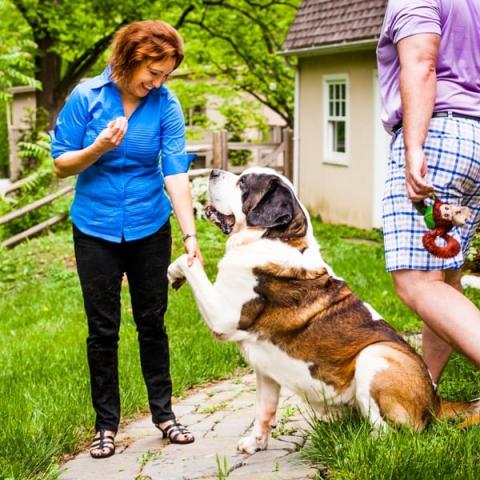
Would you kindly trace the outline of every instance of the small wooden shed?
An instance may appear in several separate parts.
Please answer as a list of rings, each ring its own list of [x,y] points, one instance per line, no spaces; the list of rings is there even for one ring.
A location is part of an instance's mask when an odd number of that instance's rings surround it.
[[[381,106],[379,96],[376,60],[376,47],[384,16],[387,0],[303,0],[294,22],[289,31],[282,54],[297,57],[298,63],[295,90],[295,125],[294,132],[295,152],[294,179],[302,200],[310,210],[321,215],[325,221],[369,228],[381,226],[381,202],[387,162],[389,135],[385,132],[381,123]]]

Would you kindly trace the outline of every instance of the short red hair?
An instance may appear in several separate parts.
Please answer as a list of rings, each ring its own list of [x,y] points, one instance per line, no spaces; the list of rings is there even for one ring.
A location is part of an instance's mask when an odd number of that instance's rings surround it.
[[[159,20],[147,20],[145,21],[133,22],[123,27],[115,34],[112,44],[112,52],[108,63],[112,66],[112,76],[113,80],[122,84],[129,81],[135,69],[144,61],[161,61],[170,58],[175,60],[175,69],[180,65],[184,58],[183,43],[182,39],[176,29],[167,23]]]

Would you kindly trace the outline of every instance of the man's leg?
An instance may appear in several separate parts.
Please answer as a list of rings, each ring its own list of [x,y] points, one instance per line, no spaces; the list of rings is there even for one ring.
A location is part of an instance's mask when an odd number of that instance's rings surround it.
[[[425,360],[433,375],[433,382],[437,382],[450,353],[446,354],[445,344],[449,345],[469,358],[476,366],[480,367],[480,310],[454,286],[458,280],[455,275],[449,274],[448,283],[444,271],[399,270],[392,273],[395,286],[397,293],[403,302],[412,310],[417,313],[427,326],[427,350]]]
[[[453,350],[452,346],[446,342],[439,336],[424,322],[422,329],[422,352],[423,358],[431,374],[433,383],[438,384],[441,375],[446,365]]]
[[[423,324],[422,341],[422,347],[423,357],[432,375],[434,383],[437,383],[444,369],[453,350],[450,344],[446,342],[439,336],[425,323]],[[463,289],[461,283],[462,274],[460,270],[447,270],[445,273],[445,282],[463,294]]]

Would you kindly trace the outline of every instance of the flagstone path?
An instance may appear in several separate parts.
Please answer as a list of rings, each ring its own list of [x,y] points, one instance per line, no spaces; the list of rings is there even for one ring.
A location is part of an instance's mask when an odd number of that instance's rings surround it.
[[[316,472],[301,462],[298,451],[304,444],[308,423],[299,408],[305,408],[302,401],[292,393],[284,392],[279,402],[278,425],[267,450],[248,455],[238,452],[236,447],[239,438],[251,429],[255,413],[255,378],[251,373],[238,379],[224,381],[204,388],[176,403],[174,409],[178,420],[189,427],[196,437],[196,441],[188,445],[172,445],[161,439],[160,433],[152,424],[149,416],[126,425],[117,435],[117,448],[115,456],[105,459],[92,459],[87,450],[65,464],[61,480],[183,480],[228,478],[234,480],[303,480],[314,478]]]

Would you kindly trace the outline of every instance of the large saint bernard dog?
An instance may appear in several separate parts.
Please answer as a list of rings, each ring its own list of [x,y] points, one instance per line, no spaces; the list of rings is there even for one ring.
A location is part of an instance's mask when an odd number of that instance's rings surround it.
[[[186,279],[191,287],[204,320],[218,339],[237,342],[245,358],[255,370],[257,391],[256,419],[251,435],[240,440],[239,449],[247,453],[266,448],[271,427],[274,423],[280,388],[284,386],[306,399],[316,411],[330,415],[342,405],[354,405],[369,421],[375,430],[385,430],[388,425],[407,425],[416,430],[422,430],[432,419],[460,415],[472,417],[465,422],[473,422],[480,412],[480,402],[446,402],[437,395],[426,367],[420,356],[367,304],[361,301],[322,259],[307,211],[299,202],[289,181],[270,169],[252,168],[238,176],[225,171],[212,170],[209,182],[210,205],[206,208],[206,215],[228,235],[226,254],[219,263],[216,281],[212,285],[198,260],[189,268],[185,254],[170,264],[168,275],[173,286],[178,288]]]

